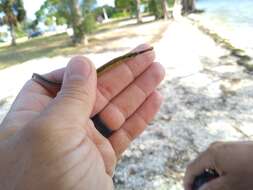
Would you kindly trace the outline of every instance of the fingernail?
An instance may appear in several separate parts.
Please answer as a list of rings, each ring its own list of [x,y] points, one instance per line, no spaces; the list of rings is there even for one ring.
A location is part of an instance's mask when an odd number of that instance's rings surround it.
[[[88,78],[91,72],[91,62],[87,59],[83,57],[76,57],[71,60],[68,66],[68,76],[73,77],[77,77],[86,78],[84,79]]]
[[[151,46],[147,44],[141,44],[143,45],[140,45],[133,51],[136,52],[144,50],[151,48]]]

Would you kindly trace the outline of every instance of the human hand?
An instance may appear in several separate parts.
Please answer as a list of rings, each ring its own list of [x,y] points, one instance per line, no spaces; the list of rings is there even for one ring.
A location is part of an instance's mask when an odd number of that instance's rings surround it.
[[[184,180],[184,185],[186,190],[191,190],[191,187],[195,178],[202,173],[207,169],[213,169],[221,176],[207,183],[200,188],[200,190],[253,190],[253,180],[252,182],[253,169],[252,165],[253,161],[253,142],[218,142],[213,144],[195,160],[188,166]]]
[[[158,64],[154,63],[154,52],[147,52],[104,74],[96,81],[96,71],[91,65],[89,77],[84,77],[88,70],[86,66],[90,64],[88,60],[82,57],[77,57],[72,60],[66,69],[61,69],[50,73],[45,76],[56,81],[63,81],[63,86],[56,96],[35,82],[29,81],[23,88],[1,126],[0,140],[0,153],[5,155],[0,158],[0,176],[1,180],[0,189],[42,189],[111,189],[113,186],[111,177],[116,164],[116,160],[128,146],[132,140],[138,136],[145,128],[148,122],[152,119],[159,108],[161,101],[161,96],[154,90],[164,76],[163,68]],[[98,113],[106,125],[115,131],[111,137],[107,139],[97,132],[89,118]],[[137,49],[146,49],[148,46],[141,46]]]

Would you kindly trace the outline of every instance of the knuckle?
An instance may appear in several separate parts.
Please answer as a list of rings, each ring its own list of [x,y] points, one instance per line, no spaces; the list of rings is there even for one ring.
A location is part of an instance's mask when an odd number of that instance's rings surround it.
[[[219,149],[220,149],[226,144],[224,142],[218,141],[213,143],[209,146],[208,151],[209,153],[213,155],[215,155]]]
[[[223,144],[225,143],[221,141],[217,141],[212,143],[211,142],[210,147],[218,147],[222,145]]]
[[[227,144],[223,142],[217,141],[219,142],[215,142],[211,144],[207,151],[207,152],[209,155],[210,159],[212,163],[212,166],[215,168],[221,168],[220,162],[223,161],[219,158],[221,158],[221,154],[223,154],[225,147],[226,149]]]
[[[115,93],[114,86],[110,85],[108,85],[105,83],[99,82],[98,80],[98,88],[101,93],[105,98],[109,100],[111,96],[112,97],[113,97]]]

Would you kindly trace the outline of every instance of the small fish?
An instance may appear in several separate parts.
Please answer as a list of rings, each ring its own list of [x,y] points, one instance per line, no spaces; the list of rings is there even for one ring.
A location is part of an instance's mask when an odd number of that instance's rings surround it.
[[[97,69],[97,73],[98,77],[102,75],[105,72],[120,65],[126,61],[144,53],[151,51],[155,48],[151,47],[149,48],[144,50],[133,52],[128,53],[122,56],[116,58],[110,61]],[[34,73],[32,77],[32,79],[40,84],[44,87],[46,88],[50,88],[50,86],[54,86],[58,88],[60,88],[62,84],[62,82],[58,82],[50,80],[40,74]]]
[[[144,50],[133,52],[128,53],[122,56],[116,58],[110,61],[104,65],[97,69],[97,72],[98,76],[99,76],[105,72],[121,64],[130,59],[134,58],[139,55],[153,50],[155,48],[151,47],[149,48]]]

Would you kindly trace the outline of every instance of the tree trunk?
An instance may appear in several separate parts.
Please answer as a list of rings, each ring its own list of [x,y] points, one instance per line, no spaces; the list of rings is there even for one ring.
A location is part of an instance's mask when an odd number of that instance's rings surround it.
[[[73,43],[76,44],[83,44],[87,43],[87,39],[85,39],[85,35],[83,27],[82,22],[83,21],[81,12],[80,7],[78,3],[78,0],[69,0],[69,4],[71,12],[72,28],[73,26],[74,35],[72,39]]]
[[[195,6],[196,2],[195,1],[197,0],[182,0],[183,13],[187,13],[185,14],[189,13],[194,12],[196,7]]]
[[[189,8],[191,12],[194,12],[196,9],[196,0],[189,0]]]
[[[137,22],[140,23],[142,22],[141,9],[140,11],[141,0],[135,0],[136,4],[136,14]]]
[[[182,13],[184,13],[188,11],[188,0],[181,0],[182,8]]]
[[[105,7],[103,7],[103,13],[105,22],[108,22],[108,15]]]
[[[16,40],[15,27],[11,22],[9,26],[10,27],[10,31],[12,39],[12,45],[15,46],[16,44]]]
[[[168,3],[167,0],[163,0],[162,3],[163,12],[163,16],[165,20],[169,19],[168,7]]]

